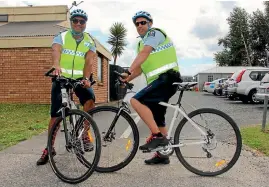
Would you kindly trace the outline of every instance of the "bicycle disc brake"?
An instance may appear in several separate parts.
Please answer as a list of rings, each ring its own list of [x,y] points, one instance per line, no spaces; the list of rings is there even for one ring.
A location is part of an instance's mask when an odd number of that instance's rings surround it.
[[[113,139],[115,140],[115,137],[116,133],[114,132],[110,132],[109,136],[106,138],[103,137],[102,140],[107,143],[107,142],[112,143]],[[106,147],[108,145],[106,144],[102,144],[103,147]],[[102,132],[103,136],[107,133],[105,132],[106,131]]]

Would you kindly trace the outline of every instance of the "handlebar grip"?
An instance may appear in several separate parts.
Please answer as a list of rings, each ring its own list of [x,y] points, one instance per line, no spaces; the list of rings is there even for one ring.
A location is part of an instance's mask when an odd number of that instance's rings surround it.
[[[50,76],[48,75],[56,69],[54,68],[53,66],[49,71],[45,73],[45,76]]]
[[[89,78],[90,82],[91,82],[95,81],[93,79],[93,73],[91,73]]]
[[[91,86],[95,84],[97,82],[95,80],[91,82]]]

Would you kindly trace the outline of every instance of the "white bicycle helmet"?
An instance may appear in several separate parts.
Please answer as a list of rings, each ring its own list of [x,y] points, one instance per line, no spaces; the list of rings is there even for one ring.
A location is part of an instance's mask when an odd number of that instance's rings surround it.
[[[138,11],[132,18],[134,24],[135,22],[135,20],[140,17],[143,17],[147,19],[152,22],[153,22],[153,20],[151,16],[148,12],[144,11]]]
[[[70,14],[70,19],[73,19],[73,17],[78,16],[82,17],[87,21],[88,20],[88,16],[86,12],[84,10],[80,9],[75,9],[77,10],[73,10]]]

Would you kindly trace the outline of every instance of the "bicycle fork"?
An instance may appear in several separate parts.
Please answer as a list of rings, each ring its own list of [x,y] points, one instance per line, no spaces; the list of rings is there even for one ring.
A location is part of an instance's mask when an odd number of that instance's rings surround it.
[[[114,136],[110,137],[108,136],[112,133],[111,132],[115,126],[116,123],[119,118],[120,114],[121,114],[122,110],[124,110],[125,107],[120,107],[119,111],[118,112],[112,122],[108,130],[104,136],[103,140],[106,141],[104,140],[113,141],[111,140],[116,138]]]
[[[66,119],[66,109],[69,109],[68,104],[68,95],[65,88],[63,88],[61,89],[62,101],[62,108],[60,110],[62,115],[63,123],[65,138],[66,144],[66,148],[69,149],[71,148],[71,145],[68,137],[68,133]]]

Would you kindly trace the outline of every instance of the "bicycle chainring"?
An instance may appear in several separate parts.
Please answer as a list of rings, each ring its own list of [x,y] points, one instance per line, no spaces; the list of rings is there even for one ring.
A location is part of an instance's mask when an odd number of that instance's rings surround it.
[[[170,156],[174,153],[174,149],[172,146],[171,148],[167,148],[163,150],[159,151],[156,152],[160,155],[159,156],[163,157],[161,156],[165,157]],[[174,145],[173,144],[170,140],[168,146]]]

